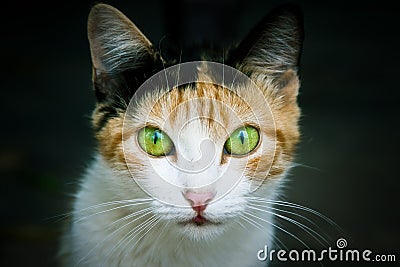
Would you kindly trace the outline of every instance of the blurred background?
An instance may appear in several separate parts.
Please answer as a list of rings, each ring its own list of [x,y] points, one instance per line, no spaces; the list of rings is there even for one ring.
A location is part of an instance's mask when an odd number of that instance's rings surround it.
[[[291,1],[301,5],[305,19],[305,37],[301,66],[302,87],[299,102],[303,112],[301,127],[303,135],[296,161],[304,165],[293,170],[287,190],[287,200],[312,208],[331,218],[345,231],[349,248],[371,249],[374,253],[395,254],[399,263],[400,216],[398,204],[400,181],[397,169],[399,165],[399,84],[396,77],[400,75],[400,42],[398,9],[384,1]],[[89,119],[95,100],[91,85],[91,64],[86,32],[86,19],[94,1],[55,1],[47,3],[15,1],[1,5],[1,90],[0,173],[1,177],[0,266],[56,266],[55,255],[63,222],[54,217],[69,211],[71,196],[83,171],[94,153],[95,145]],[[157,45],[162,39],[175,40],[177,45],[194,45],[213,43],[225,46],[237,42],[270,10],[285,1],[239,0],[201,0],[147,1],[102,1],[113,5],[122,11]],[[320,221],[322,228],[335,239],[341,236],[338,230]],[[283,240],[290,246],[297,242],[281,233]],[[377,263],[373,266],[396,266],[394,263]],[[272,266],[286,266],[290,264],[275,264]]]

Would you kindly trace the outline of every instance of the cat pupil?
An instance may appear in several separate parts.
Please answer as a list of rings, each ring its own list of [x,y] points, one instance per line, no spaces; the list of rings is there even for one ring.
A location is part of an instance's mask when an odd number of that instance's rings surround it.
[[[244,140],[245,136],[244,135],[244,131],[240,131],[239,136],[240,139],[242,144],[244,144]]]
[[[153,143],[156,144],[158,139],[160,138],[160,133],[158,132],[154,132],[154,134],[152,138],[153,139]]]

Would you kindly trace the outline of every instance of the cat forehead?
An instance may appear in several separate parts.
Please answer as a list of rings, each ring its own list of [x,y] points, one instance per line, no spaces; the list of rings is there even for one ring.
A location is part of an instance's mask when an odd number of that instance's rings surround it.
[[[140,101],[135,113],[137,113],[136,120],[142,124],[154,124],[159,127],[182,127],[183,125],[190,124],[205,127],[217,127],[221,124],[224,128],[237,127],[248,124],[259,124],[259,119],[255,112],[259,113],[260,108],[265,109],[266,99],[261,99],[246,91],[247,89],[245,85],[233,88],[229,88],[209,82],[197,82],[190,85],[175,87],[171,90],[167,91],[157,90],[148,94]]]

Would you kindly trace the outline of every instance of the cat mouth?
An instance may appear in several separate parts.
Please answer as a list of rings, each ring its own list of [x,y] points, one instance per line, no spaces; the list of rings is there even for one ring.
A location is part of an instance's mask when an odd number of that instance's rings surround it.
[[[197,214],[196,216],[191,219],[180,223],[180,224],[185,225],[193,225],[201,227],[201,226],[212,225],[218,225],[222,223],[212,221],[206,218],[202,215],[201,214]]]
[[[192,220],[192,222],[198,226],[200,226],[208,222],[209,221],[200,214],[196,215]]]

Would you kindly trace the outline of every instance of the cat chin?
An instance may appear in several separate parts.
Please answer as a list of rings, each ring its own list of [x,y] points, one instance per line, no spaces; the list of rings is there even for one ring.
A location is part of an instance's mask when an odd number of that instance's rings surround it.
[[[159,215],[161,210],[163,211],[161,217],[164,222],[171,226],[171,233],[182,237],[188,239],[195,241],[208,240],[212,240],[220,236],[233,224],[234,218],[224,218],[219,216],[208,214],[207,213],[202,217],[201,221],[196,220],[196,215],[186,209],[178,209],[173,212],[166,214],[166,210],[161,209],[157,212]]]
[[[200,240],[208,241],[217,238],[223,234],[228,226],[229,222],[225,223],[217,223],[208,221],[204,223],[200,224],[195,223],[190,221],[191,222],[181,222],[177,223],[176,228],[180,235],[182,235],[187,238],[194,241],[202,241]]]

